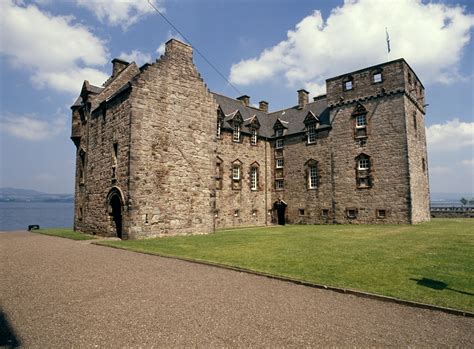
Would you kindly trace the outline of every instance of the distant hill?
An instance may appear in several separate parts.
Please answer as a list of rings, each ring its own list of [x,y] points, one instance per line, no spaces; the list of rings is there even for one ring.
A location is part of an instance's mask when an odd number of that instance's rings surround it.
[[[0,188],[0,202],[74,202],[74,194],[50,194],[34,190],[4,187],[5,188]]]
[[[433,202],[459,202],[461,198],[465,198],[469,200],[474,198],[474,193],[439,193],[433,192],[431,193],[430,194],[430,201]]]

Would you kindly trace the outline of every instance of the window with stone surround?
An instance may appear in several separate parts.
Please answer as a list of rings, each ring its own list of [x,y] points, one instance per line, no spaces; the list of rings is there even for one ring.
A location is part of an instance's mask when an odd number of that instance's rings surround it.
[[[326,220],[327,218],[328,220],[329,214],[329,209],[323,209],[322,208],[321,213],[322,218]]]
[[[350,219],[355,219],[357,218],[358,210],[355,208],[346,208],[346,217]]]
[[[413,125],[415,133],[416,137],[417,135],[417,114],[415,110],[413,113]]]
[[[361,154],[355,159],[356,163],[356,180],[357,188],[368,188],[372,187],[371,168],[371,160],[369,156],[365,154]]]
[[[284,166],[284,159],[282,158],[277,158],[276,161],[276,168],[283,168]]]
[[[317,127],[316,123],[312,123],[307,125],[307,142],[308,144],[312,144],[316,142],[316,127]]]
[[[376,211],[376,215],[378,219],[385,219],[387,215],[387,211],[384,209],[377,209]]]
[[[354,130],[354,137],[358,145],[365,145],[368,134],[367,130],[368,124],[367,115],[368,111],[361,103],[357,103],[357,104],[352,113],[353,124]]]
[[[283,149],[283,139],[277,139],[275,142],[275,148],[278,149]]]
[[[236,142],[240,142],[241,140],[241,124],[238,122],[234,121],[233,126],[233,141]]]
[[[375,84],[383,82],[383,79],[382,70],[383,69],[380,68],[376,69],[371,72],[372,74],[372,82]]]
[[[318,169],[318,162],[315,160],[311,159],[306,162],[306,175],[307,189],[317,189],[318,187],[319,182]]]
[[[223,160],[221,158],[217,157],[216,162],[215,174],[216,184],[216,189],[218,190],[222,189],[223,168],[222,164],[223,162]]]
[[[258,212],[257,209],[252,209],[252,216],[255,217],[256,217]]]
[[[305,214],[305,209],[304,208],[300,208],[299,211],[299,216],[304,216]]]
[[[277,179],[275,182],[275,189],[278,190],[283,190],[284,188],[284,180],[282,179]]]
[[[252,128],[251,131],[251,145],[257,145],[258,137],[258,133],[256,128]]]
[[[232,183],[232,189],[235,190],[239,190],[241,189],[242,177],[242,163],[240,160],[236,159],[236,160],[232,162],[232,171],[231,175]]]
[[[82,149],[80,149],[79,154],[79,167],[78,172],[79,184],[82,185],[83,185],[85,181],[84,177],[85,177],[84,173],[85,173],[86,152]]]
[[[259,167],[258,169],[258,164],[255,163],[251,165],[250,174],[250,189],[253,191],[257,191],[258,189],[258,173]]]
[[[423,173],[426,173],[426,163],[425,158],[422,158],[422,169]]]
[[[240,215],[240,210],[239,209],[235,209],[234,212],[234,217],[239,217]]]
[[[353,89],[353,77],[349,75],[350,76],[345,77],[342,82],[343,82],[343,91],[348,91]]]

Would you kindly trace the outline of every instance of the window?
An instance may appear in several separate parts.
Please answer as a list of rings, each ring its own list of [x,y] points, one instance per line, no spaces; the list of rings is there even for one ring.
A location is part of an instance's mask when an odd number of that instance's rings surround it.
[[[277,179],[275,183],[275,186],[276,190],[283,190],[284,188],[284,180],[282,179]]]
[[[356,118],[356,126],[357,128],[361,128],[366,127],[367,123],[366,122],[366,115],[364,114],[360,115],[357,115]]]
[[[214,217],[217,218],[219,217],[219,210],[216,209],[214,212]]]
[[[309,167],[309,174],[308,179],[309,177],[308,187],[309,189],[313,189],[317,188],[318,179],[317,168],[316,164],[314,164]]]
[[[378,72],[373,75],[373,81],[374,83],[378,83],[382,82],[382,73],[380,72]]]
[[[352,219],[358,218],[357,217],[357,210],[352,208],[348,209],[346,209],[346,214],[347,218]]]
[[[283,139],[277,139],[275,143],[275,148],[278,149],[282,149],[283,147]]]
[[[413,123],[415,132],[417,132],[417,116],[416,112],[413,112]]]
[[[371,162],[370,157],[364,154],[360,154],[356,159],[356,183],[358,188],[368,188],[372,187],[371,168]]]
[[[283,135],[283,129],[277,129],[275,132],[275,136],[278,137],[282,137]]]
[[[234,212],[234,217],[239,217],[240,213],[240,210],[239,209],[235,209]]]
[[[216,136],[218,138],[222,137],[221,136],[221,121],[219,117],[217,120]]]
[[[309,124],[308,127],[307,140],[308,144],[311,144],[316,142],[316,124],[312,123],[313,124]]]
[[[376,212],[378,220],[379,219],[385,219],[386,217],[386,210],[384,209],[378,209]]]
[[[241,127],[240,123],[235,122],[233,125],[233,141],[236,142],[240,142],[241,132]]]
[[[299,214],[300,216],[304,216],[305,214],[305,209],[300,208],[299,210]]]
[[[116,174],[118,153],[118,143],[114,143],[113,145],[112,162],[112,179],[114,179],[116,178]]]
[[[367,144],[367,138],[357,138],[356,140],[356,144],[360,146],[363,146]]]
[[[426,163],[424,158],[422,158],[422,170],[425,174],[426,170]]]
[[[408,72],[408,82],[411,86],[412,82],[412,76],[410,72]]]
[[[364,158],[359,159],[358,164],[358,169],[361,170],[368,170],[370,166],[370,164],[369,159],[364,157]]]
[[[258,188],[258,168],[256,167],[252,167],[251,170],[251,189],[252,191],[256,191]]]
[[[234,164],[232,170],[232,179],[235,180],[240,180],[240,165]]]
[[[321,214],[323,219],[327,219],[329,216],[329,210],[327,209],[322,209]]]
[[[346,81],[344,84],[344,89],[345,91],[352,90],[353,86],[353,83],[351,79],[350,81]]]
[[[257,210],[256,209],[252,209],[252,216],[256,217],[257,215]]]
[[[343,89],[344,91],[348,91],[353,89],[353,77],[351,76],[347,76],[347,77],[343,79]]]
[[[251,145],[256,145],[257,143],[257,129],[253,128],[252,127],[251,134]]]
[[[216,164],[216,169],[215,167],[216,174],[215,172],[216,185],[216,189],[218,190],[222,189],[222,170],[223,172],[222,164],[222,160],[219,158],[218,157]]]
[[[85,164],[85,156],[86,156],[85,152],[81,149],[79,153],[79,184],[84,184],[84,180]]]
[[[283,158],[279,158],[277,159],[276,160],[276,168],[283,168],[284,166],[284,160]]]

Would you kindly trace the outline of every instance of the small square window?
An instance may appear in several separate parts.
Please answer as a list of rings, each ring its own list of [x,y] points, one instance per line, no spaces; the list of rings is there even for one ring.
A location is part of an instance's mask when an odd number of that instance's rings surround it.
[[[252,211],[252,216],[255,216],[253,217],[257,216],[257,211],[258,210],[254,209]]]
[[[359,128],[366,127],[367,124],[366,119],[366,115],[364,114],[360,115],[359,114],[356,118],[356,127]]]
[[[344,82],[344,89],[345,91],[352,90],[353,88],[353,84],[352,80],[351,80]]]
[[[235,209],[234,212],[234,217],[239,217],[240,213],[240,210],[239,209]]]
[[[370,166],[370,162],[369,159],[365,158],[361,158],[363,159],[359,159],[358,164],[358,169],[361,170],[368,170]]]
[[[346,212],[347,218],[353,219],[357,218],[357,210],[355,209],[347,209]]]
[[[322,214],[322,218],[327,219],[329,215],[329,210],[327,209],[322,209],[321,214]]]
[[[277,159],[276,160],[276,168],[283,168],[284,166],[284,160],[283,158],[279,158]]]
[[[364,177],[362,178],[358,178],[358,187],[361,188],[366,188],[370,187],[370,181],[368,177]]]
[[[378,209],[377,212],[377,218],[381,219],[385,219],[386,217],[386,210],[384,209]]]
[[[373,75],[373,81],[374,83],[378,83],[382,82],[382,75],[381,73],[377,73]]]
[[[299,214],[300,216],[304,216],[305,214],[305,210],[301,208],[299,210]]]
[[[217,218],[218,218],[219,214],[219,210],[215,210],[214,213],[214,217]]]
[[[282,149],[283,147],[283,139],[277,139],[275,144],[275,148],[278,149]]]

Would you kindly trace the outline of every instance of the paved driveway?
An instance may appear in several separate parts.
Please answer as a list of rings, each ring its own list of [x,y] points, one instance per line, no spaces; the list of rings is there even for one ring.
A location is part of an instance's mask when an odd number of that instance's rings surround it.
[[[84,347],[172,347],[180,346],[217,347],[290,347],[340,345],[353,346],[423,346],[446,345],[474,347],[474,319],[320,290],[248,274],[185,262],[92,245],[87,243],[29,233],[0,233],[0,324],[2,336],[0,343],[5,345],[7,336],[11,346],[51,348]]]

